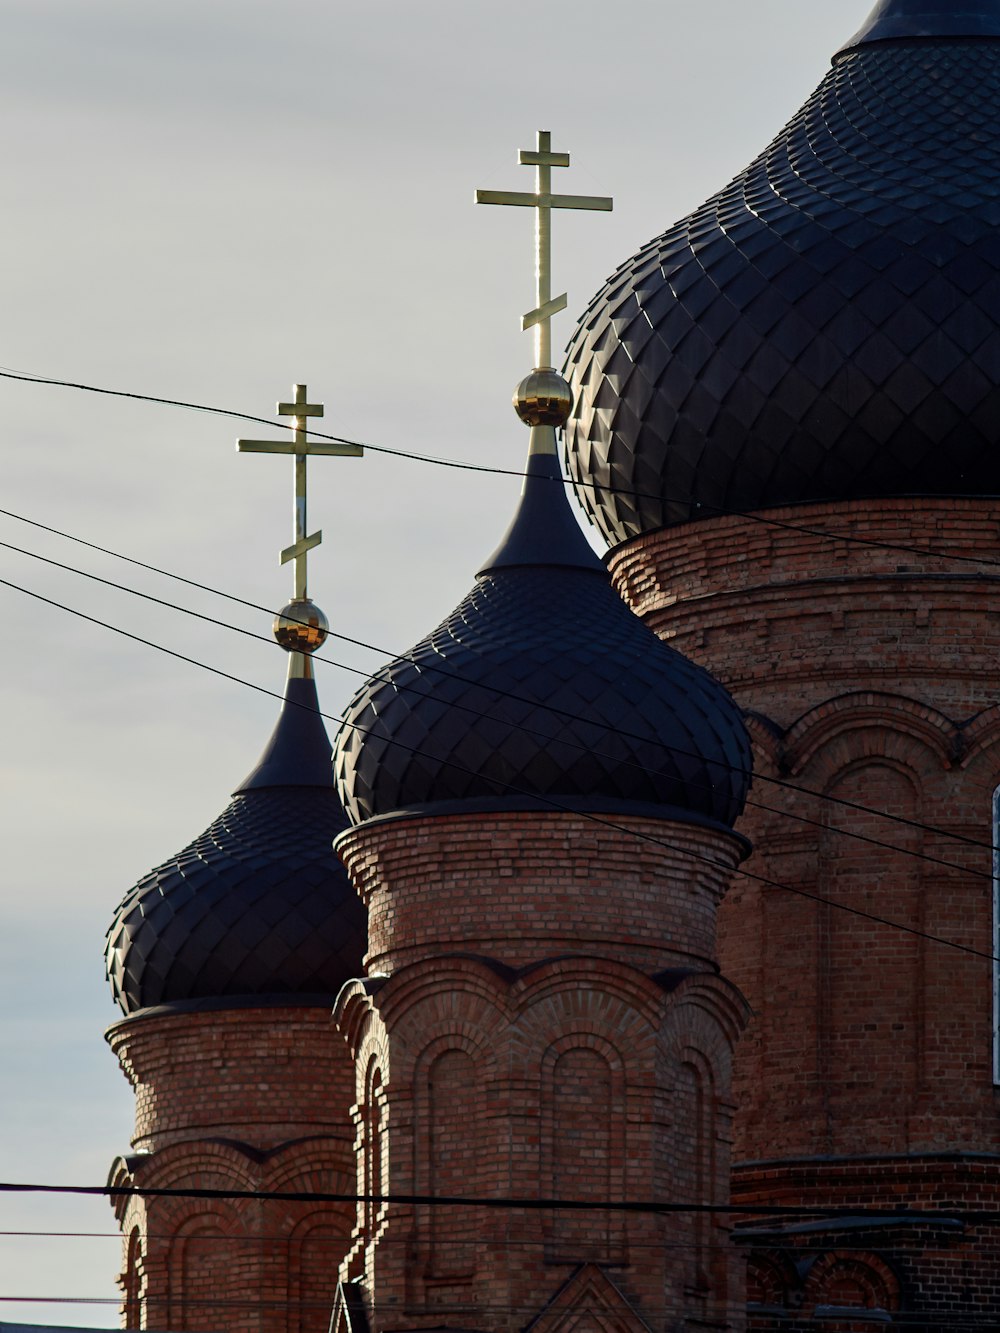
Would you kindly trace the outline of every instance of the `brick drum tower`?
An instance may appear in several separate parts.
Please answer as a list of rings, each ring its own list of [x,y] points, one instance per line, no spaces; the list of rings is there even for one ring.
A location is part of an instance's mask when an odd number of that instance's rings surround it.
[[[719,974],[715,953],[716,908],[747,847],[732,831],[749,783],[750,748],[738,708],[714,678],[663,643],[625,607],[571,515],[557,460],[555,426],[569,413],[569,388],[541,356],[515,400],[532,433],[524,490],[515,520],[460,607],[415,648],[377,673],[349,707],[334,750],[338,784],[353,827],[336,844],[369,911],[368,974],[342,991],[335,1016],[356,1061],[360,1209],[334,1312],[334,1332],[415,1328],[627,1330],[742,1327],[742,1292],[724,1213],[616,1211],[622,1201],[692,1200],[723,1208],[728,1204],[732,1050],[747,1016],[741,994]],[[428,1205],[426,1197],[478,1199],[494,1206]],[[555,159],[544,142],[525,160]]]
[[[188,847],[139,881],[117,909],[107,940],[107,973],[123,1016],[107,1036],[137,1097],[133,1153],[115,1162],[109,1183],[120,1188],[305,1193],[351,1193],[355,1170],[350,1108],[354,1098],[354,1069],[328,1018],[338,989],[363,966],[366,915],[331,847],[348,822],[333,787],[330,756],[309,655],[326,639],[325,617],[306,596],[303,575],[300,592],[275,621],[275,635],[289,653],[288,681],[279,721],[260,761],[216,821]],[[222,1330],[226,1333],[326,1333],[337,1266],[349,1242],[354,1206],[246,1199],[121,1196],[116,1208],[124,1239],[123,1314],[127,1328]]]
[[[1000,1234],[969,1214],[1000,1209],[1000,1095],[996,1043],[996,918],[991,878],[1000,749],[997,658],[1000,582],[1000,4],[996,0],[882,0],[802,110],[737,180],[622,266],[582,317],[567,363],[578,395],[566,447],[581,500],[610,543],[614,583],[650,628],[719,675],[748,713],[759,776],[744,825],[757,849],[747,879],[722,907],[722,967],[747,995],[756,1015],[738,1051],[735,1195],[741,1202],[882,1210],[882,1215],[749,1227],[751,1327],[787,1329],[817,1319],[865,1328],[893,1319],[924,1330],[1000,1325]]]

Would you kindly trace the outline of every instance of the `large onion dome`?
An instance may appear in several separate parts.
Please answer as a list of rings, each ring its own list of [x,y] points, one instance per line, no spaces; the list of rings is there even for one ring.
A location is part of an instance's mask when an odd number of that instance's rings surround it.
[[[1000,495],[1000,0],[881,0],[865,26],[835,57],[832,71],[776,140],[726,189],[644,248],[608,281],[580,322],[567,357],[577,403],[566,434],[568,465],[584,506],[611,543],[685,520],[803,502],[886,497]]]
[[[170,1002],[257,997],[333,997],[347,979],[361,974],[366,941],[366,914],[330,844],[349,823],[333,788],[330,744],[320,715],[314,680],[290,674],[280,718],[260,763],[236,792],[229,806],[198,839],[140,880],[121,902],[107,936],[106,966],[115,999],[125,1013]]]
[[[752,759],[740,712],[717,680],[661,642],[622,602],[572,516],[555,454],[555,433],[550,428],[551,452],[532,449],[520,508],[500,547],[480,571],[474,589],[447,619],[413,649],[375,674],[351,701],[335,745],[334,762],[342,799],[353,822],[398,813],[478,809],[564,808],[648,813],[732,825],[743,807]]]

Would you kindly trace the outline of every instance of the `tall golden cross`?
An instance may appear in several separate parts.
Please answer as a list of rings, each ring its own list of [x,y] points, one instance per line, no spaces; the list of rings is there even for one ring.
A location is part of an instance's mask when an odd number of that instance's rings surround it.
[[[551,367],[551,317],[566,308],[568,298],[565,293],[555,298],[551,297],[551,212],[552,208],[609,211],[614,207],[612,198],[553,194],[551,188],[551,168],[570,166],[570,154],[551,151],[551,134],[547,131],[537,131],[537,150],[520,150],[518,164],[534,166],[536,170],[535,193],[486,190],[476,190],[476,203],[532,207],[536,209],[536,308],[522,318],[522,331],[535,327],[536,368]]]
[[[275,414],[294,417],[294,427],[290,438],[282,440],[238,440],[238,452],[294,455],[294,543],[280,552],[280,564],[294,561],[294,600],[304,600],[307,596],[307,554],[322,542],[322,530],[307,536],[307,456],[362,456],[363,446],[332,441],[308,441],[307,436],[307,419],[324,416],[323,404],[309,404],[306,384],[295,384],[294,389],[294,402],[278,402]]]

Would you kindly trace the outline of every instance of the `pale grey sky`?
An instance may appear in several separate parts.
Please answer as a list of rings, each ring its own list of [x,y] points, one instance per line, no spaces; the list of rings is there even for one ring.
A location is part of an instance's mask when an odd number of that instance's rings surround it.
[[[1,0],[0,367],[266,414],[298,379],[327,407],[326,430],[388,446],[517,469],[528,441],[508,402],[532,355],[518,318],[532,303],[530,214],[472,206],[474,188],[531,188],[515,154],[543,127],[573,156],[566,191],[615,195],[614,215],[562,214],[555,225],[555,281],[571,298],[554,331],[557,346],[605,276],[644,242],[721,187],[765,145],[824,75],[831,54],[865,19],[868,0],[533,0],[269,0]],[[5,646],[0,664],[0,825],[4,849],[0,941],[0,1181],[103,1184],[110,1160],[127,1149],[133,1101],[101,1034],[117,1015],[102,976],[102,936],[119,898],[141,874],[186,844],[218,814],[268,738],[277,703],[0,587]],[[276,554],[290,539],[288,461],[235,454],[238,425],[222,418],[0,380],[0,506],[271,607],[286,600],[289,579]],[[337,630],[398,652],[452,610],[509,520],[519,483],[372,455],[362,460],[318,460],[311,465],[311,517],[326,538],[311,564],[311,589]],[[0,1195],[0,1319],[114,1327],[118,1246],[106,1202]],[[0,576],[275,690],[283,684],[281,651],[113,593],[0,548]],[[165,582],[0,516],[0,538],[266,633],[268,619]],[[328,666],[318,676],[324,708],[336,714],[358,679]],[[382,660],[330,642],[327,653],[369,672]],[[30,1231],[102,1233],[91,1239],[11,1236]],[[68,1302],[11,1304],[13,1295]]]

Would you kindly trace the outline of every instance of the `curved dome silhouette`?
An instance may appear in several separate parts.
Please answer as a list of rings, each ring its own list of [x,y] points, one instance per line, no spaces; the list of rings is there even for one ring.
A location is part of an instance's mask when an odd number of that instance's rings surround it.
[[[374,675],[351,701],[334,748],[334,762],[343,804],[354,822],[412,810],[442,810],[459,801],[466,808],[559,808],[654,812],[663,817],[706,819],[731,826],[741,812],[749,783],[751,754],[740,711],[719,681],[660,641],[622,602],[572,516],[555,455],[531,457],[522,505],[502,545],[480,572],[475,587],[449,617],[410,652]]]
[[[334,996],[346,980],[361,974],[366,943],[366,911],[332,849],[333,839],[349,824],[332,785],[330,749],[312,679],[289,679],[281,716],[263,758],[222,814],[188,847],[142,878],[120,903],[106,939],[106,968],[115,999],[125,1014],[164,1003],[255,996]]]
[[[815,93],[770,146],[731,184],[624,264],[593,301],[570,344],[567,367],[577,398],[566,436],[567,462],[581,502],[610,543],[690,519],[798,503],[880,497],[1000,494],[1000,148],[1000,0],[885,0],[842,52]]]

